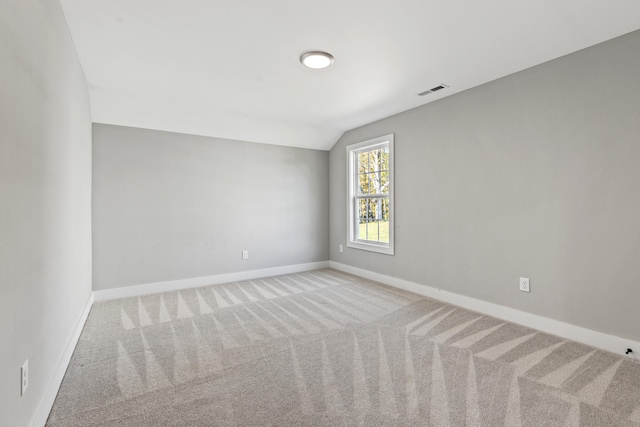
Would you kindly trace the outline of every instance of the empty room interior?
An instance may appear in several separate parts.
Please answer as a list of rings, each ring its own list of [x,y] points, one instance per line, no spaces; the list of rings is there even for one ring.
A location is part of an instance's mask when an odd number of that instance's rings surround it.
[[[347,0],[301,1],[0,0],[0,426],[577,426],[640,427],[640,1],[377,1]]]

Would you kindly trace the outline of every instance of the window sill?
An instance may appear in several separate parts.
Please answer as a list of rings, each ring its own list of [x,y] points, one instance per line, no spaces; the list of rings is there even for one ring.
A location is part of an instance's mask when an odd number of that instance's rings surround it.
[[[351,241],[347,243],[347,247],[388,255],[394,255],[394,250],[393,245],[387,244],[377,244],[373,242],[359,241]]]

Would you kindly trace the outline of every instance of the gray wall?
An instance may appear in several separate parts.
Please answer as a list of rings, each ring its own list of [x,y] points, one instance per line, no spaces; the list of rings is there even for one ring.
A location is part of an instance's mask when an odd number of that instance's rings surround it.
[[[106,125],[93,124],[93,164],[94,172],[93,195],[93,286],[95,290],[311,262],[328,260],[328,152]],[[249,260],[241,260],[241,250],[249,250]]]
[[[331,260],[480,299],[630,339],[639,340],[638,307],[640,296],[640,81],[640,31],[628,35],[345,133],[330,152]],[[345,145],[390,133],[395,133],[396,159],[396,256],[387,256],[347,248],[340,254],[337,245],[346,243]],[[531,294],[518,291],[519,276],[531,278]]]
[[[63,15],[57,0],[1,0],[0,5],[0,426],[26,426],[30,422],[54,375],[90,295],[91,289],[91,123],[86,83]],[[20,398],[20,367],[27,357],[30,362],[30,384],[25,396]]]

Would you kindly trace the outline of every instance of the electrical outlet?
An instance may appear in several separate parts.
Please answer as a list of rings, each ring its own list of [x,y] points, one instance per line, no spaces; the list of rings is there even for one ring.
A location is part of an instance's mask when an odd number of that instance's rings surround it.
[[[529,278],[522,278],[521,276],[519,283],[520,292],[521,291],[526,292],[530,292],[530,287]]]
[[[339,246],[339,252],[343,252],[344,250],[343,246],[341,243]]]
[[[247,260],[249,258],[249,254],[248,250],[243,250],[242,253],[242,258],[243,260]]]
[[[28,358],[24,363],[21,368],[21,394],[19,395],[23,396],[25,393],[28,387],[29,381],[28,373],[29,363]]]

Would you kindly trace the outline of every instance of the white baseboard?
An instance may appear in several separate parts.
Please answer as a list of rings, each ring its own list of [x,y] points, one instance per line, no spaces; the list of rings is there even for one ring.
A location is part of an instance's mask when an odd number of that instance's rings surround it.
[[[611,335],[526,312],[466,296],[393,277],[347,265],[330,261],[331,268],[385,284],[397,288],[455,305],[474,311],[561,337],[618,354],[624,354],[627,348],[640,349],[640,342]]]
[[[53,378],[40,402],[29,426],[36,427],[41,427],[45,426],[47,420],[56,398],[60,387],[69,364],[94,301],[94,294],[92,292],[77,323],[72,336],[67,344],[65,351],[62,357],[59,361],[56,367]]]
[[[276,267],[200,277],[144,284],[120,287],[111,289],[101,290],[94,291],[95,297],[95,301],[101,301],[138,296],[163,292],[187,289],[192,288],[233,282],[308,271],[326,268],[329,268],[329,261],[316,262]]]

